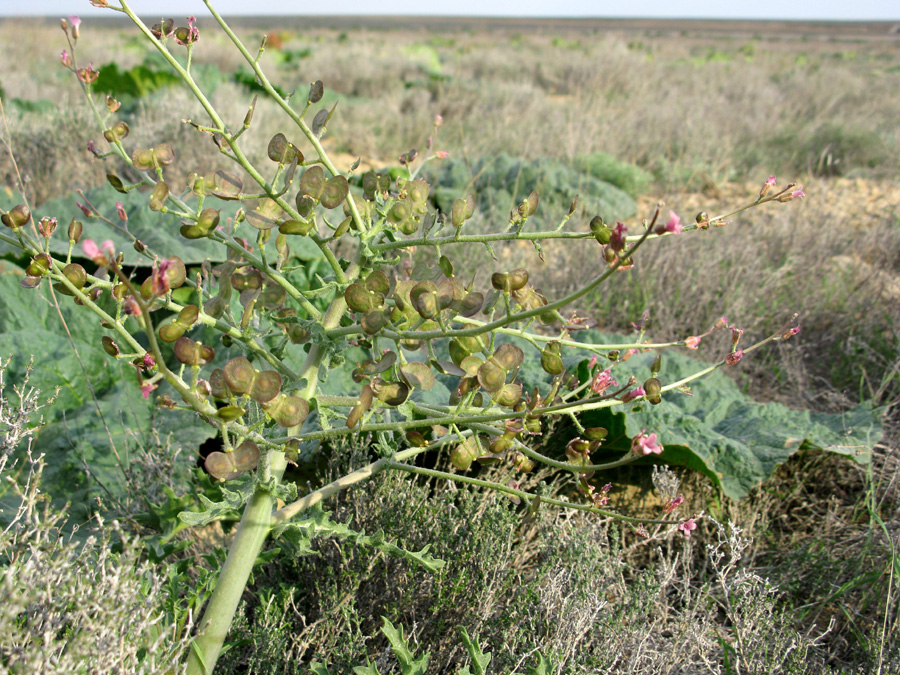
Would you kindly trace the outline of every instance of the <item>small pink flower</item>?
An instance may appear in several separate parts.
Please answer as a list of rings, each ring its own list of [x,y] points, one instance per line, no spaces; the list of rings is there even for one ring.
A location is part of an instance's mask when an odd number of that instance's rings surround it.
[[[173,265],[172,261],[168,259],[161,259],[153,270],[151,280],[151,289],[154,296],[163,296],[170,291],[170,280],[167,272]]]
[[[791,194],[792,199],[795,198],[801,198],[799,199],[805,198],[805,194],[801,186],[799,189],[794,190]]]
[[[787,340],[800,332],[800,325],[798,325],[785,331],[781,336],[781,340]]]
[[[132,296],[128,296],[125,300],[123,304],[123,312],[127,315],[131,316],[138,317],[142,315],[142,311],[140,306]]]
[[[150,383],[145,383],[141,385],[141,389],[142,395],[144,399],[149,399],[150,393],[158,387],[154,384]]]
[[[743,356],[743,350],[737,350],[725,356],[725,363],[730,366],[733,366],[740,362]]]
[[[72,28],[72,36],[76,41],[79,37],[79,26],[82,20],[77,15],[73,15],[68,17],[68,21]]]
[[[671,499],[667,501],[664,507],[664,512],[667,516],[685,501],[685,498],[680,495],[677,498]]]
[[[76,205],[84,214],[87,218],[93,217],[93,213],[90,208],[80,202],[76,202]]]
[[[116,206],[117,214],[120,220],[124,221],[128,221],[128,216],[123,206],[122,202],[116,202]]]
[[[443,123],[443,119],[442,115],[439,114],[435,116],[434,126],[436,127],[440,127]]]
[[[631,450],[639,455],[660,454],[663,452],[663,447],[659,444],[657,435],[656,433],[646,434],[644,429],[632,441]]]
[[[121,103],[110,95],[107,95],[106,101],[106,105],[109,112],[114,113],[118,111],[121,107]]]
[[[739,342],[744,333],[743,329],[733,327],[731,328],[732,334],[732,342],[735,347]]]
[[[105,8],[108,7],[108,0],[90,0],[90,4],[95,7]]]
[[[450,152],[445,150],[441,150],[443,151],[437,151],[435,156],[439,159],[446,159],[450,156]]]
[[[147,352],[143,355],[142,363],[144,368],[148,370],[153,368],[155,365],[155,361],[151,353]]]
[[[609,243],[610,248],[615,251],[620,251],[624,249],[626,244],[626,237],[627,227],[621,221],[617,221],[616,225],[611,235]]]
[[[692,350],[697,350],[701,342],[701,338],[697,336],[689,336],[685,341],[685,346]]]
[[[727,318],[723,316],[718,319],[714,325],[714,328],[719,329],[728,327],[728,322]]]
[[[78,69],[77,72],[78,77],[84,84],[89,85],[96,81],[99,75],[99,71],[95,71],[91,62],[88,67],[83,67]]]
[[[681,219],[675,212],[670,210],[669,219],[665,226],[665,230],[670,233],[676,235],[682,233],[683,226],[682,225]]]
[[[99,158],[101,154],[99,150],[96,147],[93,141],[89,139],[87,146],[88,151],[92,153],[95,157]]]
[[[776,177],[773,175],[766,180],[765,184],[766,186],[771,187],[775,186],[776,182]]]
[[[617,382],[611,377],[611,371],[609,368],[598,373],[595,376],[591,384],[592,391],[596,394],[601,395],[611,386],[617,386]]]
[[[637,387],[624,395],[622,399],[623,403],[627,403],[638,398],[646,396],[646,393],[643,387]]]
[[[597,363],[598,359],[598,357],[595,353],[591,358],[589,362],[589,370],[592,370]]]
[[[49,238],[55,231],[58,225],[58,221],[56,217],[48,217],[44,216],[38,224],[38,228],[42,236]]]
[[[678,529],[683,533],[686,538],[690,538],[692,531],[697,530],[697,524],[694,518],[690,518],[678,526]]]
[[[72,67],[73,61],[71,54],[66,50],[62,50],[60,56],[60,60],[63,65],[68,68]]]
[[[774,175],[768,178],[761,189],[759,193],[760,199],[764,197],[768,192],[770,188],[776,184],[776,180]]]
[[[100,256],[100,250],[95,241],[91,239],[85,239],[82,243],[82,250],[88,258],[94,259]]]

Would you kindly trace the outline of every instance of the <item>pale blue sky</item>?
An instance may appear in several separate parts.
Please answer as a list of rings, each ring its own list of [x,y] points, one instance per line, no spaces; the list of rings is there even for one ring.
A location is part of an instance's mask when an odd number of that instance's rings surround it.
[[[788,19],[823,20],[900,20],[900,2],[884,0],[797,0],[793,2],[781,0],[694,0],[690,2],[675,2],[663,0],[636,0],[613,2],[594,0],[457,0],[439,2],[416,0],[318,0],[301,2],[297,0],[213,0],[217,10],[226,15],[243,14],[317,14],[497,16],[622,17]],[[85,17],[105,12],[91,7],[88,0],[0,0],[0,15],[42,15],[59,16],[75,14]],[[202,0],[130,0],[129,4],[138,14],[156,17],[163,15],[176,17],[189,13],[202,17],[207,12]]]

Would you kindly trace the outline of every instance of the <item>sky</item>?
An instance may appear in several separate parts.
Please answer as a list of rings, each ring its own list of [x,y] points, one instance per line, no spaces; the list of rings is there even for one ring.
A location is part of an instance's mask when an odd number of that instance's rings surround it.
[[[873,20],[900,21],[900,3],[895,0],[798,0],[791,2],[780,0],[694,0],[687,2],[673,2],[669,0],[636,0],[613,2],[598,0],[456,0],[450,2],[426,2],[422,0],[322,0],[301,2],[297,0],[213,0],[213,6],[223,15],[251,14],[256,15],[314,14],[337,15],[389,15],[563,17],[622,17],[837,20]],[[91,7],[88,0],[0,0],[0,16],[33,15],[61,16],[77,14],[84,18],[99,14],[110,15],[109,11]],[[129,6],[140,15],[152,17],[168,16],[177,17],[192,11],[198,18],[208,14],[202,0],[129,0]]]

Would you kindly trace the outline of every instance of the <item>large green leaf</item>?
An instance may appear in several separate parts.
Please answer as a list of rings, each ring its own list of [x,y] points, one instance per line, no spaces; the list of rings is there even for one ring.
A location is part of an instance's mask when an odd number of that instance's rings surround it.
[[[706,475],[730,498],[741,499],[754,487],[768,478],[776,468],[801,448],[814,448],[847,456],[860,463],[869,463],[873,446],[882,438],[879,411],[866,401],[840,414],[817,413],[776,403],[759,403],[743,393],[735,382],[720,370],[690,384],[692,395],[676,392],[665,393],[659,405],[653,406],[645,402],[591,411],[581,414],[581,422],[586,426],[603,426],[611,431],[600,452],[629,452],[631,438],[643,431],[658,434],[666,449],[660,459],[666,463],[689,467]],[[710,365],[673,350],[664,352],[660,377],[663,384],[680,380]],[[647,353],[634,356],[613,373],[622,383],[633,373],[640,383],[650,376],[650,367],[657,354]],[[547,382],[548,376],[541,370],[538,352],[523,345],[527,357],[519,376],[528,387]],[[627,338],[588,331],[577,335],[580,341],[611,344],[627,342]],[[571,368],[579,359],[569,358],[566,363]]]
[[[153,401],[142,398],[134,367],[126,361],[113,360],[100,347],[100,339],[104,332],[95,316],[87,308],[75,306],[69,298],[57,296],[68,334],[53,303],[46,283],[37,289],[28,290],[18,287],[23,271],[9,264],[0,266],[0,297],[4,297],[5,309],[0,314],[0,354],[13,356],[5,377],[9,383],[22,382],[32,356],[33,362],[29,384],[48,396],[58,389],[56,403],[42,411],[44,424],[34,441],[35,452],[45,454],[46,466],[42,488],[57,503],[72,502],[71,513],[75,522],[87,516],[94,507],[94,498],[119,499],[124,495],[123,472],[129,465],[131,453],[137,446],[150,447],[154,430],[164,435],[172,432],[174,441],[187,449],[193,449],[216,432],[206,424],[197,424],[182,414],[157,409]],[[191,452],[184,452],[184,461],[191,461]]]

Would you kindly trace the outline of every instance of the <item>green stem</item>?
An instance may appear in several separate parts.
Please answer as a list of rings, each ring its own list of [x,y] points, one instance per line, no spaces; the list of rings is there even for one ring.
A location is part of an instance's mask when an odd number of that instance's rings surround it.
[[[205,609],[188,658],[186,675],[211,675],[247,584],[250,574],[273,523],[274,494],[257,488],[246,507],[236,534],[210,600]],[[271,476],[276,482],[281,480],[286,464],[283,451],[268,451],[268,457]]]

